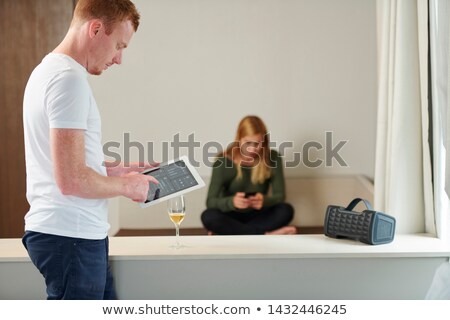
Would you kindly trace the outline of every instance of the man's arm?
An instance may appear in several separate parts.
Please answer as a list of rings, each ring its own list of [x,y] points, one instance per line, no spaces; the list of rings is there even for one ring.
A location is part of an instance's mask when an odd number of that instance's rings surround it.
[[[148,169],[159,166],[159,163],[138,162],[134,162],[126,163],[115,161],[104,161],[104,165],[106,168],[108,177],[109,176],[122,176],[128,173],[135,172],[141,172]]]
[[[157,183],[156,179],[150,176],[138,174],[134,172],[126,174],[120,177],[108,177],[99,174],[87,166],[85,160],[85,151],[84,130],[78,129],[51,129],[50,134],[51,154],[53,162],[53,168],[56,182],[61,191],[65,195],[77,196],[83,198],[96,199],[109,198],[122,195],[135,201],[142,202],[146,200],[149,187],[149,182]]]

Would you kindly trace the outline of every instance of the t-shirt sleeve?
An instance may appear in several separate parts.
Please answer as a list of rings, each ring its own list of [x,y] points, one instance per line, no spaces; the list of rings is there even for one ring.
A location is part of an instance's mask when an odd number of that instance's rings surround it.
[[[50,128],[82,129],[86,130],[90,103],[90,89],[87,80],[82,77],[75,72],[70,70],[61,74],[58,78],[51,81],[47,89],[46,96],[46,105]]]
[[[284,164],[282,159],[280,155],[276,151],[272,150],[271,153],[271,158],[274,163],[273,164],[272,172],[271,177],[272,194],[264,198],[264,205],[265,207],[274,205],[283,202],[285,198],[285,182],[283,170]]]
[[[235,210],[233,203],[233,196],[223,196],[223,189],[226,183],[226,171],[225,158],[219,158],[214,164],[209,188],[207,198],[206,204],[207,208],[215,208],[220,210],[223,212],[227,212]]]

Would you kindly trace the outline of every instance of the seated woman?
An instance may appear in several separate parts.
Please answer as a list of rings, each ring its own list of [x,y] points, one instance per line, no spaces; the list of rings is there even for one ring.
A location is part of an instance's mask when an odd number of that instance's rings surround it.
[[[223,235],[256,234],[296,234],[296,228],[288,225],[293,217],[294,211],[292,206],[284,202],[285,191],[282,159],[277,152],[269,148],[269,136],[262,120],[256,116],[246,116],[240,123],[238,127],[235,142],[230,145],[227,150],[219,154],[214,165],[207,198],[207,210],[202,213],[201,219],[204,226],[211,233]]]

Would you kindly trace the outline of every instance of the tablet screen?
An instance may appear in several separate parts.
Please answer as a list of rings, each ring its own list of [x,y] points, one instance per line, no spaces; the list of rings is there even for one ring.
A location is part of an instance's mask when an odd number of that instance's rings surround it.
[[[144,203],[148,203],[150,202],[171,194],[182,191],[191,187],[198,185],[198,183],[183,160],[179,160],[151,171],[143,174],[152,176],[158,180],[159,184],[150,183],[147,199]]]

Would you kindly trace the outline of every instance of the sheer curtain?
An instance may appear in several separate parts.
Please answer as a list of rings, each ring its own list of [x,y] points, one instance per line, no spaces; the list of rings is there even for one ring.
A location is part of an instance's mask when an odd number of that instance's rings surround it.
[[[375,175],[375,208],[397,218],[397,233],[414,233],[426,231],[435,234],[431,164],[429,143],[428,90],[428,7],[427,0],[377,0],[379,77],[376,162]]]
[[[430,0],[429,5],[427,0],[377,0],[379,47],[379,88],[377,140],[377,154],[375,176],[375,207],[397,217],[398,233],[428,232],[445,241],[450,240],[450,208],[449,204],[450,184],[450,26],[450,0]],[[450,299],[450,262],[445,262],[437,269],[426,297],[428,299]],[[429,114],[431,114],[432,128],[429,127]],[[427,98],[431,97],[431,112]],[[427,61],[431,62],[429,71]],[[428,58],[428,40],[430,49]]]
[[[450,49],[449,45],[450,31],[450,25],[449,21],[450,13],[450,5],[448,0],[430,0],[430,41],[431,75],[432,113],[433,125],[433,145],[434,193],[436,234],[439,238],[449,240],[450,230],[449,212],[450,176],[450,113],[448,110],[450,102],[450,82],[449,78],[450,74]]]
[[[450,115],[449,107],[450,103],[450,48],[449,44],[450,40],[450,3],[446,0],[430,0],[430,41],[431,81],[432,110],[433,130],[433,164],[434,196],[435,210],[434,214],[436,229],[436,235],[445,241],[449,241],[450,237],[450,209],[449,204],[450,184]],[[429,289],[425,299],[450,299],[450,262],[444,262],[436,271]]]

